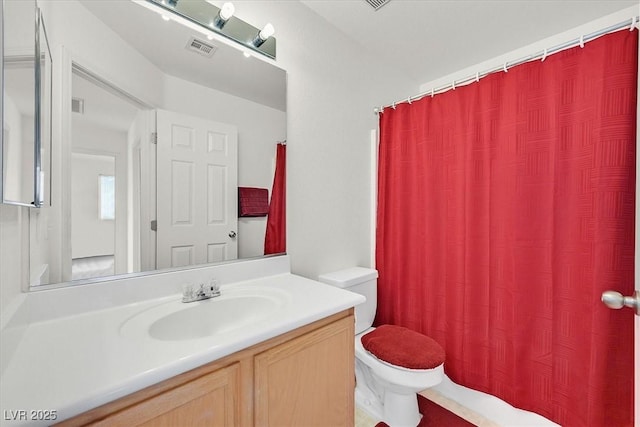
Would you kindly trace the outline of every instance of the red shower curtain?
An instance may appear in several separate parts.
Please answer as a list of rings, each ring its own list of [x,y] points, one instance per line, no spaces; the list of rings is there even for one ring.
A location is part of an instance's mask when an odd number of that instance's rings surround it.
[[[272,190],[266,227],[264,255],[282,253],[286,251],[286,151],[286,145],[282,143],[278,143],[276,153],[276,164]]]
[[[633,292],[637,57],[638,31],[620,31],[573,49],[483,78],[480,82],[385,111],[380,116],[379,204],[377,218],[377,267],[380,273],[377,324],[390,323],[412,328],[436,339],[446,350],[445,372],[457,383],[498,396],[516,407],[531,410],[565,426],[631,426],[633,421],[633,310],[609,310],[598,301],[603,290],[617,289],[628,295]]]

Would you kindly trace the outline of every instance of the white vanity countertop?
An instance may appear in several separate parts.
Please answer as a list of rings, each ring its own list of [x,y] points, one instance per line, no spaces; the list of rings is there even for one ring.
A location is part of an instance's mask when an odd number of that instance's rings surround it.
[[[266,286],[284,291],[288,298],[286,303],[266,319],[255,326],[238,329],[231,334],[181,341],[159,341],[143,335],[135,338],[121,333],[121,326],[128,319],[142,311],[173,299],[180,300],[179,294],[31,323],[22,327],[21,336],[3,364],[0,391],[2,425],[50,425],[52,421],[34,421],[30,411],[57,411],[57,422],[66,419],[222,357],[354,306],[364,301],[362,296],[287,273],[230,284],[222,287],[222,291],[238,286],[245,288]],[[26,420],[11,421],[22,414],[16,411],[26,411]],[[9,327],[3,330],[3,343],[7,342],[4,335],[13,333]]]

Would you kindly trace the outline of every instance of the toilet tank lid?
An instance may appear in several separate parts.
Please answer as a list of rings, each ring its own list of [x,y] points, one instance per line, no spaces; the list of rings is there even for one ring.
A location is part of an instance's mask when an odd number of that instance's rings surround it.
[[[379,276],[377,270],[363,267],[354,267],[320,275],[319,277],[319,281],[339,287],[343,288],[352,286],[371,280],[375,279]]]

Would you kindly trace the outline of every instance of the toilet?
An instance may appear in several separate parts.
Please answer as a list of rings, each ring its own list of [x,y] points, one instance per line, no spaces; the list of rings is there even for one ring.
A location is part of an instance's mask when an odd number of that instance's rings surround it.
[[[357,406],[376,419],[381,420],[391,427],[416,427],[422,417],[418,409],[416,393],[440,383],[444,376],[444,350],[432,339],[416,332],[398,326],[384,325],[377,328],[372,327],[377,307],[377,271],[369,268],[355,267],[318,276],[320,282],[360,294],[366,297],[367,301],[355,307],[355,325],[356,385],[355,398]]]

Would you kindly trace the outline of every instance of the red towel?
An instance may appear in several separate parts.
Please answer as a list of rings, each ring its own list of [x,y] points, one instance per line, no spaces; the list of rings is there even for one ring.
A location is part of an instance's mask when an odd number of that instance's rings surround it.
[[[239,205],[239,217],[250,217],[267,216],[269,209],[268,190],[263,188],[239,187],[238,189]]]

